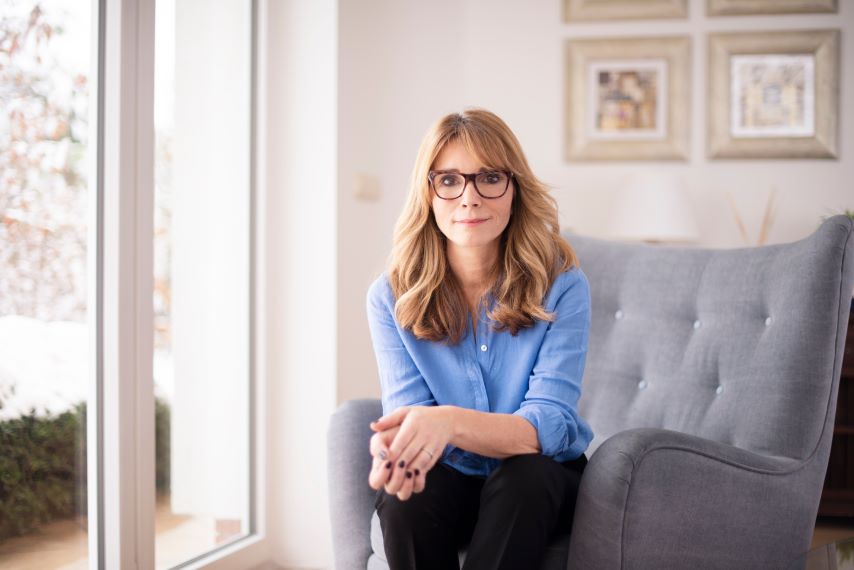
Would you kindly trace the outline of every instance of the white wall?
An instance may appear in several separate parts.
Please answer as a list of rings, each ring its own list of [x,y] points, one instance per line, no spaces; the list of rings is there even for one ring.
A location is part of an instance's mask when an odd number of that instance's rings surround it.
[[[462,64],[459,46],[463,39],[463,21],[458,19],[457,2],[446,0],[427,2],[402,2],[394,0],[344,0],[339,3],[339,76],[338,125],[339,214],[338,218],[339,332],[338,401],[373,394],[370,389],[376,378],[375,370],[367,368],[373,358],[365,316],[365,297],[368,285],[383,269],[391,241],[393,227],[405,197],[416,152],[422,136],[431,123],[459,105],[463,91]],[[360,201],[354,195],[356,176],[365,174],[379,181],[381,196],[378,201]]]
[[[335,406],[337,306],[336,190],[337,0],[275,0],[268,2],[267,35],[269,39],[265,97],[266,118],[260,127],[267,137],[264,149],[267,235],[265,239],[268,313],[262,317],[268,324],[267,363],[270,464],[267,507],[273,562],[284,568],[332,567],[331,538],[327,497],[326,432],[329,417]]]
[[[482,25],[472,26],[465,52],[466,78],[465,103],[486,106],[501,115],[518,135],[537,174],[553,185],[560,204],[562,223],[584,233],[601,236],[615,190],[623,178],[635,172],[665,169],[682,175],[697,211],[702,245],[714,247],[735,247],[744,245],[722,192],[731,192],[748,228],[748,234],[755,239],[770,188],[777,188],[778,211],[777,222],[769,234],[769,244],[796,240],[810,233],[828,210],[854,206],[854,192],[847,184],[854,174],[854,155],[848,146],[854,137],[854,115],[845,112],[843,103],[854,91],[850,70],[854,55],[854,44],[849,40],[854,32],[854,3],[841,0],[839,14],[791,15],[710,18],[705,15],[705,0],[690,0],[689,20],[562,24],[560,1],[520,3],[511,1],[467,0],[467,20],[481,19]],[[840,160],[774,160],[725,161],[706,159],[707,55],[707,35],[712,31],[836,28],[842,29]],[[629,162],[574,164],[563,161],[563,42],[570,37],[629,37],[637,35],[689,35],[692,40],[693,75],[692,79],[691,158],[688,162]],[[507,89],[502,69],[515,78],[519,89]]]
[[[364,293],[372,278],[382,270],[390,248],[392,227],[401,208],[420,136],[439,115],[470,105],[484,106],[500,115],[517,134],[537,176],[552,186],[559,202],[562,225],[582,233],[603,236],[616,189],[630,174],[662,170],[682,176],[698,219],[702,247],[736,247],[744,245],[723,192],[731,192],[751,239],[755,240],[770,189],[777,188],[777,215],[767,243],[794,241],[811,233],[826,213],[854,207],[854,194],[849,183],[854,177],[854,115],[843,104],[854,92],[851,64],[854,59],[854,3],[842,0],[838,14],[721,17],[705,17],[705,0],[691,0],[689,19],[564,24],[561,1],[473,0],[402,7],[392,0],[341,1],[339,124],[339,323],[338,400],[379,396],[376,367],[365,320]],[[707,160],[706,155],[706,44],[709,31],[841,28],[840,160]],[[628,37],[637,35],[689,35],[692,39],[691,160],[684,162],[638,162],[568,163],[563,159],[564,97],[563,43],[569,37]],[[378,202],[361,202],[353,199],[353,173],[360,169],[380,180],[382,195]],[[444,69],[460,90],[438,91],[425,79]],[[456,36],[443,42],[432,41],[432,31],[443,26]]]

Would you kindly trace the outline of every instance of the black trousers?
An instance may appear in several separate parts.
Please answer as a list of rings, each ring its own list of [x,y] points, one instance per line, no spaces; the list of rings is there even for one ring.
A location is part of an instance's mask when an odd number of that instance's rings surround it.
[[[538,568],[548,545],[556,534],[570,533],[578,489],[587,458],[584,454],[575,460],[561,463],[541,454],[527,454],[507,458],[486,479],[467,475],[440,463],[427,473],[424,491],[402,501],[380,489],[375,502],[382,529],[385,551],[391,570],[416,569],[459,569],[458,549],[468,546],[463,570]]]

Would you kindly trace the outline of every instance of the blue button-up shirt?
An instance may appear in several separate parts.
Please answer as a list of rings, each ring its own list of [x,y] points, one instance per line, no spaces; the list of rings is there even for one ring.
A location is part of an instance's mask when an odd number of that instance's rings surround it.
[[[481,306],[478,325],[473,332],[470,318],[466,334],[458,345],[419,339],[398,324],[394,311],[395,299],[385,272],[373,282],[367,293],[368,320],[380,376],[383,412],[387,414],[401,406],[453,405],[485,412],[516,414],[528,420],[536,430],[542,453],[560,462],[576,459],[586,450],[594,434],[577,410],[587,349],[590,323],[590,298],[588,281],[580,269],[574,267],[558,275],[546,296],[544,309],[556,313],[554,322],[536,320],[533,327],[520,329],[516,337],[508,331],[496,332],[491,328],[495,321],[488,318],[486,307]],[[441,461],[466,474],[486,477],[501,463],[500,459],[486,457],[447,445]],[[496,300],[490,295],[487,300],[491,309]]]

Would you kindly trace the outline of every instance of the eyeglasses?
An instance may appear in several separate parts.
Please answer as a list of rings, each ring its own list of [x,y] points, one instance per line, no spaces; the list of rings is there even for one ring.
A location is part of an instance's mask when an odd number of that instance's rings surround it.
[[[509,187],[510,180],[513,176],[512,172],[501,170],[494,170],[477,173],[464,173],[440,171],[429,171],[428,178],[431,187],[439,198],[447,200],[452,200],[460,197],[463,193],[467,184],[471,181],[475,189],[480,196],[487,199],[494,199],[502,197]]]

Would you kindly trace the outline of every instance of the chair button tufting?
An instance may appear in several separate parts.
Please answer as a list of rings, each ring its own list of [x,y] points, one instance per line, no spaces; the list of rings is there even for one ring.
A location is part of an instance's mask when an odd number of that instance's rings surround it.
[[[646,388],[647,386],[647,382],[646,380],[642,380],[638,382],[638,389],[642,390]]]
[[[715,391],[717,395],[720,395],[723,391],[723,387],[722,385],[718,385]]]
[[[770,316],[765,319],[765,325],[766,327],[770,326],[772,322],[772,318]]]
[[[701,321],[699,320],[695,320],[693,324],[693,328],[695,329],[699,329],[701,326]]]
[[[623,318],[624,314],[622,310],[617,310],[614,315],[616,320],[619,320]]]

